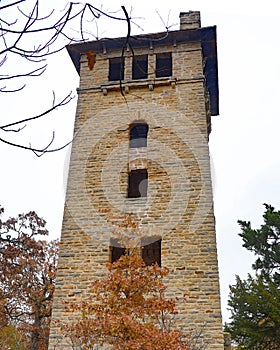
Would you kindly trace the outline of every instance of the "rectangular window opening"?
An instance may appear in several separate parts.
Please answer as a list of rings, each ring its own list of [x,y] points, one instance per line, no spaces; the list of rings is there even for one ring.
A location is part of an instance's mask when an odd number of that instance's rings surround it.
[[[141,256],[147,266],[152,265],[156,263],[159,266],[161,266],[161,238],[159,237],[148,237],[150,238],[142,239],[141,246]]]
[[[147,197],[148,179],[148,173],[147,169],[137,169],[139,170],[134,170],[130,171],[128,178],[128,198],[132,198]]]
[[[129,134],[130,141],[129,145],[131,149],[132,148],[147,147],[147,136],[149,128],[149,126],[145,123],[136,123],[138,124],[134,124],[130,125],[130,136]]]
[[[122,57],[118,57],[116,58],[110,58],[109,61],[109,81],[114,81],[123,80],[124,78],[124,58]]]
[[[156,77],[168,77],[172,76],[172,56],[171,52],[167,53],[161,53],[156,55]]]
[[[148,55],[138,55],[140,56],[135,56],[133,57],[132,72],[132,79],[146,79],[148,76]]]

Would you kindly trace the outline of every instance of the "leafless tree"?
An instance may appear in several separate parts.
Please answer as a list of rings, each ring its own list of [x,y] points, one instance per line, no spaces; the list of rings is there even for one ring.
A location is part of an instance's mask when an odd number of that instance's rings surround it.
[[[92,40],[100,40],[99,29],[99,22],[102,17],[112,21],[124,21],[127,26],[127,30],[124,41],[122,55],[124,55],[125,49],[128,45],[133,53],[133,48],[130,43],[131,31],[131,23],[139,26],[123,5],[116,13],[102,7],[98,8],[86,2],[67,2],[64,8],[48,8],[45,1],[43,6],[43,0],[10,0],[4,1],[0,0],[0,97],[8,93],[16,93],[21,91],[27,86],[29,78],[42,76],[46,72],[49,56],[59,53],[67,44]],[[7,132],[18,133],[32,121],[50,115],[53,111],[63,107],[73,100],[74,96],[70,90],[61,100],[56,98],[55,92],[53,92],[53,103],[45,110],[38,114],[27,117],[20,117],[17,121],[2,123],[0,118],[0,141],[9,145],[34,152],[37,156],[60,150],[68,145],[71,141],[66,143],[59,147],[52,148],[56,133],[53,131],[50,142],[42,148],[22,144],[8,140],[5,136]],[[170,26],[164,24],[162,17],[158,14],[165,27],[167,36]],[[25,71],[21,71],[22,67],[27,67]],[[120,80],[120,91],[123,91]]]
[[[42,76],[46,72],[49,56],[59,53],[69,43],[86,41],[94,39],[98,40],[98,21],[102,16],[114,21],[126,21],[130,23],[130,19],[125,9],[120,10],[120,15],[84,2],[68,2],[63,9],[46,9],[45,3],[43,10],[40,0],[31,0],[5,1],[2,6],[0,1],[0,94],[17,93],[25,88],[30,78]],[[50,107],[38,114],[7,123],[2,124],[0,119],[0,141],[9,145],[32,151],[38,156],[59,150],[67,146],[71,141],[66,143],[60,147],[52,148],[55,137],[54,131],[50,141],[43,149],[10,141],[4,135],[8,132],[19,132],[33,120],[47,116],[56,109],[61,108],[70,102],[74,97],[73,92],[68,92],[62,99],[57,99],[53,91],[53,102]],[[31,67],[25,71],[17,71],[17,67]]]

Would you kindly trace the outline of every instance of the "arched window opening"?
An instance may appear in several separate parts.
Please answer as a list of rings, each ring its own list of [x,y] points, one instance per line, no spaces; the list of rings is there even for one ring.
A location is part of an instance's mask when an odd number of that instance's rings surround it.
[[[130,148],[147,147],[147,137],[149,128],[147,124],[145,123],[135,123],[130,126]]]

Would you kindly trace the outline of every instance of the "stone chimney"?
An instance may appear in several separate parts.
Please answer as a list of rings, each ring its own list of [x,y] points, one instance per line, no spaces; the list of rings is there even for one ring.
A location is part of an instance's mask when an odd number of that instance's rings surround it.
[[[198,11],[190,11],[188,12],[180,12],[180,30],[190,29],[199,28],[201,27],[200,14],[200,12]]]

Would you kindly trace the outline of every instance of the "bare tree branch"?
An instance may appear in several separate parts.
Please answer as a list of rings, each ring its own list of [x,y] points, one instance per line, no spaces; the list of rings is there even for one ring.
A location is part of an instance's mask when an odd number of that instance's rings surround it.
[[[47,64],[39,68],[34,70],[27,73],[18,74],[10,76],[7,75],[7,76],[0,75],[0,81],[3,80],[7,80],[22,77],[29,77],[40,76],[46,71],[47,65]]]
[[[134,55],[133,47],[130,45],[132,17],[123,5],[117,12],[112,12],[96,7],[89,3],[80,1],[75,2],[71,1],[59,12],[55,9],[50,10],[46,13],[41,13],[40,0],[34,0],[29,11],[20,5],[27,2],[24,0],[15,1],[0,7],[0,69],[6,68],[4,64],[9,64],[11,56],[27,61],[31,65],[40,64],[36,68],[27,70],[22,73],[15,73],[12,67],[12,72],[0,75],[0,81],[5,82],[4,86],[0,87],[0,93],[8,93],[22,91],[26,85],[25,81],[18,83],[21,85],[16,88],[9,88],[8,83],[17,79],[42,76],[45,72],[47,67],[47,61],[48,56],[53,55],[64,49],[65,45],[75,42],[84,42],[93,38],[98,40],[99,36],[98,20],[103,17],[116,21],[126,21],[127,25],[127,33],[122,48],[121,56],[123,61],[126,48],[130,47],[132,54]],[[56,102],[54,93],[52,106],[40,114],[26,118],[0,126],[0,130],[4,132],[19,132],[30,122],[48,115],[57,108],[65,105],[73,99],[71,91],[67,96],[58,102]],[[64,148],[72,142],[71,141],[60,147],[52,149],[55,136],[55,132],[53,132],[51,140],[46,147],[41,148],[30,146],[22,145],[4,138],[0,138],[0,142],[23,149],[32,151],[39,157],[46,153],[57,151]],[[92,33],[88,28],[88,23],[96,25],[96,35]],[[166,31],[164,37],[152,39],[154,41],[158,41],[164,39],[168,34],[168,30],[171,26],[165,25]],[[120,90],[125,100],[121,78],[120,81]],[[15,10],[13,13],[14,18],[10,19],[11,7]],[[142,36],[141,40],[147,40],[151,41],[151,38],[143,38]],[[72,25],[77,28],[77,30],[72,29]],[[118,15],[119,11],[122,11],[122,15]],[[123,63],[121,69],[124,69]]]
[[[15,133],[19,132],[24,129],[27,125],[23,125],[25,126],[20,127],[17,129],[6,129],[3,131],[8,132],[17,132]]]
[[[60,101],[57,103],[55,103],[55,99],[54,98],[52,107],[40,114],[35,116],[24,119],[4,125],[0,126],[0,129],[4,130],[10,127],[33,120],[40,118],[48,114],[53,111],[57,108],[63,106],[67,104],[74,98],[72,95],[72,90],[69,94]]]
[[[47,147],[39,149],[35,148],[34,148],[30,145],[31,146],[26,146],[19,144],[14,143],[6,140],[2,138],[0,138],[0,142],[2,142],[11,146],[12,146],[26,150],[32,151],[37,157],[40,157],[46,153],[51,153],[59,151],[65,148],[73,142],[73,139],[62,146],[57,148],[52,149],[48,149],[48,147],[52,144],[52,140]]]
[[[18,4],[23,2],[27,0],[20,0],[16,2],[15,3],[9,4],[2,6],[0,6],[0,10],[2,10],[6,8],[11,7]]]
[[[23,90],[26,86],[26,84],[22,85],[21,87],[14,89],[11,90],[7,90],[6,86],[4,86],[0,88],[0,92],[8,93],[17,92]]]
[[[7,132],[9,131],[18,132],[22,130],[26,125],[17,129],[12,129],[10,128],[20,124],[29,122],[47,115],[59,107],[61,107],[67,104],[74,98],[71,91],[65,98],[56,103],[55,98],[55,94],[53,91],[53,100],[52,107],[48,109],[42,113],[38,115],[20,120],[15,122],[0,126],[0,130]],[[14,142],[9,141],[3,138],[0,138],[0,142],[2,142],[11,146],[17,147],[23,149],[31,151],[38,157],[40,157],[46,153],[56,152],[63,149],[73,142],[72,140],[66,143],[61,146],[56,148],[50,149],[50,147],[53,143],[55,138],[55,133],[53,130],[52,138],[48,145],[42,148],[32,147],[30,142],[29,146],[22,145]]]

